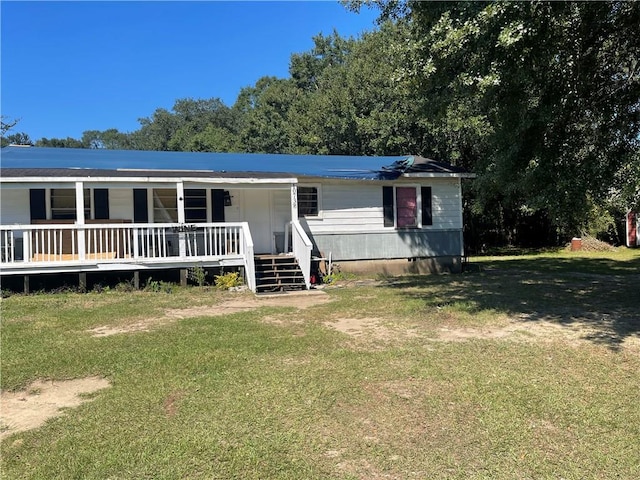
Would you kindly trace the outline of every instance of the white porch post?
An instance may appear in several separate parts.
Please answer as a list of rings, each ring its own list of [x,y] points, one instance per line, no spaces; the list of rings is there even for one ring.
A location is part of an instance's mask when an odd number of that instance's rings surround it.
[[[177,193],[177,209],[178,223],[185,223],[185,217],[184,184],[183,182],[178,182],[176,187]]]
[[[289,235],[291,223],[298,218],[298,211],[297,188],[297,184],[292,182],[291,187],[291,222],[286,226],[284,236],[284,252],[287,253],[289,252]]]
[[[83,227],[85,224],[85,218],[84,213],[85,209],[84,200],[84,193],[83,182],[75,182],[76,204],[76,223],[79,227],[77,231],[78,233],[77,243],[78,249],[78,257],[80,261],[85,261],[86,245],[85,230]]]
[[[184,182],[178,182],[176,186],[177,200],[177,209],[178,223],[182,225],[185,223],[186,219],[185,213],[184,186]],[[179,232],[179,257],[186,257],[186,236],[185,232]]]

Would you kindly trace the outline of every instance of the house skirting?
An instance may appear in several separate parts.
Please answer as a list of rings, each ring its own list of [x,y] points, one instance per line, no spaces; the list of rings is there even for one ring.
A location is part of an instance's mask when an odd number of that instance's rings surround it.
[[[418,258],[410,259],[394,259],[390,260],[386,259],[371,260],[339,261],[340,272],[369,275],[373,274],[392,275],[421,274],[446,273],[462,273],[462,259],[458,256],[446,256],[444,257]]]
[[[459,229],[445,230],[414,229],[416,230],[392,230],[385,232],[338,234],[312,233],[311,238],[314,245],[314,249],[324,257],[331,256],[334,261],[341,262],[366,260],[395,259],[401,260],[406,263],[407,259],[452,258],[459,258],[463,256],[462,239],[462,233]]]

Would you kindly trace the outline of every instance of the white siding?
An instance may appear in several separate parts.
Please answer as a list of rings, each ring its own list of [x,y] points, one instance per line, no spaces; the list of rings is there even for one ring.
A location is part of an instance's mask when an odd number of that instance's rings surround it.
[[[0,222],[2,225],[21,224],[30,224],[30,197],[28,189],[0,189],[0,209],[1,215]]]
[[[273,223],[272,227],[275,232],[284,232],[285,228],[285,225],[291,222],[291,192],[288,190],[275,190],[272,192],[273,218]]]
[[[322,183],[320,190],[322,197],[322,210],[318,217],[308,217],[306,221],[312,233],[334,233],[345,232],[374,231],[383,229],[382,192],[382,185],[334,184]]]
[[[431,183],[432,191],[432,197],[433,229],[462,229],[462,207],[460,185],[460,179],[440,179]]]
[[[369,185],[345,183],[323,183],[321,187],[322,203],[322,210],[318,217],[310,217],[305,220],[312,234],[365,233],[372,233],[389,231],[391,227],[384,227],[382,196],[382,184],[377,183]],[[462,228],[461,201],[459,179],[430,179],[417,183],[413,178],[411,183],[405,182],[395,184],[400,185],[428,186],[432,187],[432,200],[433,226],[425,226],[424,230],[449,230]]]

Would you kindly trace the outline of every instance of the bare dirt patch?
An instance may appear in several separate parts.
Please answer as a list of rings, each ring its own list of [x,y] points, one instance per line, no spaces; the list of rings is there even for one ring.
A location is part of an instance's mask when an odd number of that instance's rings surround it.
[[[175,416],[178,411],[178,405],[180,401],[184,396],[184,392],[180,391],[173,391],[167,396],[163,402],[163,408],[167,416],[171,417]]]
[[[90,377],[82,379],[45,381],[39,380],[34,382],[25,390],[14,392],[0,392],[0,402],[2,406],[0,413],[0,440],[14,433],[40,427],[49,419],[63,414],[63,408],[76,407],[90,399],[83,396],[111,386],[106,379],[98,377]]]
[[[600,338],[603,334],[589,322],[584,322],[577,319],[570,324],[563,324],[548,320],[538,320],[532,321],[525,318],[514,318],[505,325],[488,325],[481,327],[473,327],[454,325],[444,325],[435,330],[421,330],[419,326],[406,324],[400,320],[392,321],[388,319],[367,317],[363,318],[340,318],[324,322],[325,326],[351,336],[356,340],[372,340],[386,342],[407,340],[420,337],[433,342],[462,342],[476,340],[499,340],[523,342],[544,342],[561,341],[568,345],[576,346]],[[627,337],[622,346],[635,349],[640,348],[640,337]]]
[[[575,319],[569,324],[556,322],[548,320],[528,320],[524,318],[513,319],[508,325],[498,326],[488,326],[481,328],[459,327],[443,327],[438,330],[438,337],[433,340],[449,342],[467,341],[474,339],[502,339],[514,341],[545,342],[561,341],[568,345],[577,346],[586,342],[591,343],[595,340],[600,340],[602,344],[613,339],[614,333],[608,336],[602,332],[601,327],[595,327],[592,322]],[[635,349],[640,347],[640,338],[631,336],[625,339],[621,346]]]
[[[251,296],[228,300],[220,304],[211,306],[202,306],[183,309],[172,309],[165,312],[166,317],[179,319],[200,316],[217,316],[226,315],[253,310],[264,307],[291,307],[299,309],[305,309],[313,306],[330,302],[333,299],[325,293],[318,291],[309,291],[304,293],[294,294],[284,294],[260,297]]]
[[[333,301],[325,292],[312,290],[293,294],[282,294],[258,297],[252,296],[244,296],[228,300],[216,305],[199,306],[180,309],[167,309],[162,317],[142,319],[138,319],[134,322],[121,325],[108,325],[96,327],[86,331],[95,337],[102,337],[119,334],[139,332],[145,332],[155,327],[174,322],[182,319],[206,316],[222,316],[249,311],[264,307],[288,307],[303,309]]]
[[[339,318],[324,322],[323,325],[354,337],[354,339],[366,341],[371,340],[385,344],[389,342],[406,340],[406,339],[418,337],[416,330],[405,325],[393,325],[386,319],[371,317],[365,317],[363,318]]]

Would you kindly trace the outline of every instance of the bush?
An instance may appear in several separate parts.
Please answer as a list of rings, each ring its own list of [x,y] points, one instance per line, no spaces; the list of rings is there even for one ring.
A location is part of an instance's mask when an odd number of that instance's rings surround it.
[[[225,290],[242,285],[242,281],[239,276],[239,272],[230,272],[225,274],[215,276],[215,284],[216,288]]]
[[[169,283],[162,281],[154,280],[150,277],[145,285],[144,290],[156,293],[172,293],[174,287]]]
[[[188,269],[188,273],[187,275],[189,280],[190,280],[196,284],[200,287],[205,286],[206,282],[207,271],[203,267],[199,266],[195,266]]]

